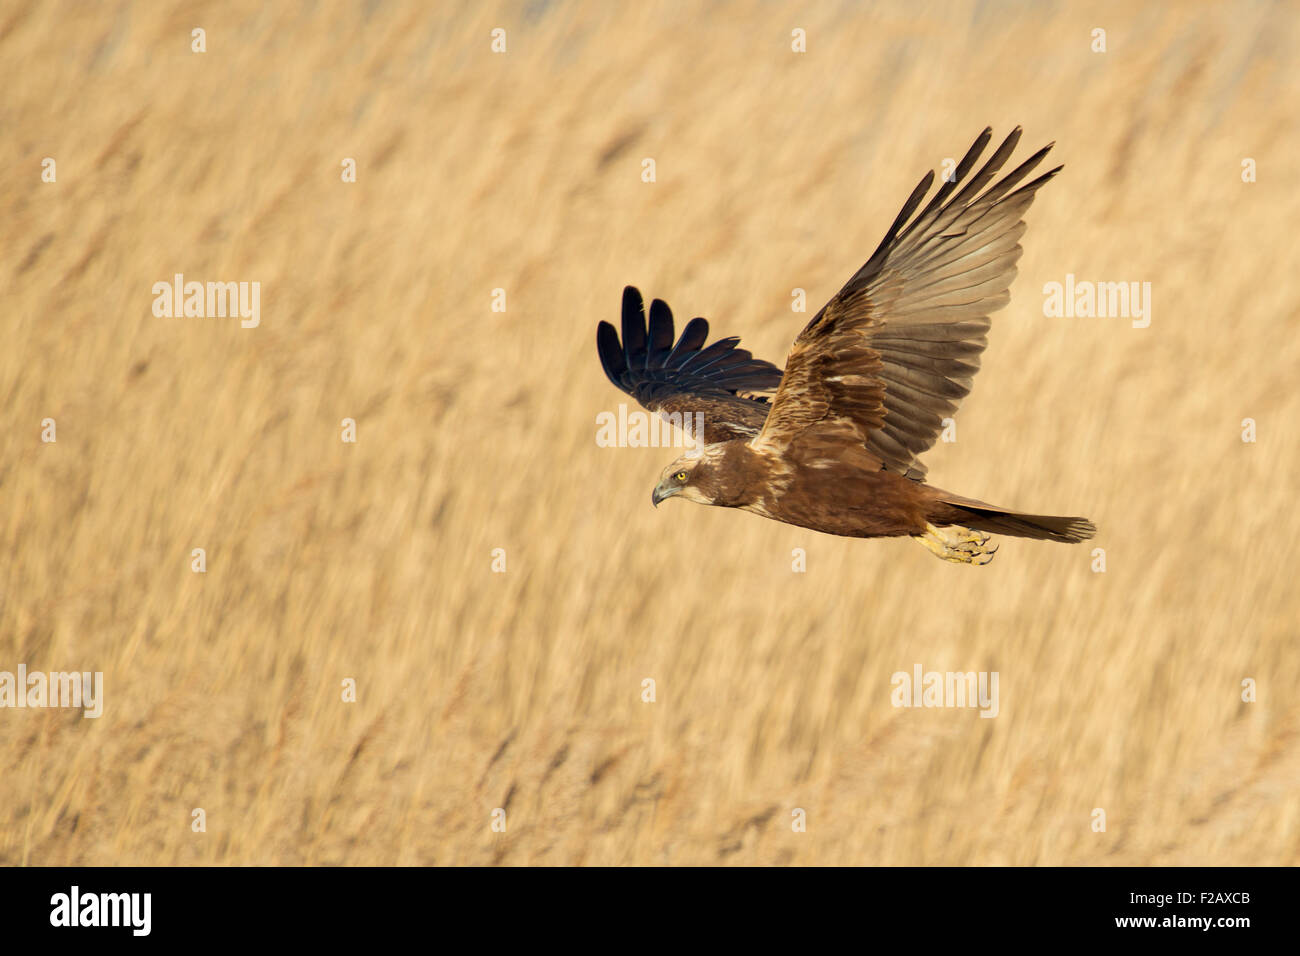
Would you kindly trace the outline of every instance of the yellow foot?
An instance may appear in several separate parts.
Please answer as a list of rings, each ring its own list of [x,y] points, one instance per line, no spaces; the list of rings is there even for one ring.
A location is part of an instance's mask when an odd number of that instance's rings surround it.
[[[916,540],[941,559],[956,563],[983,565],[989,563],[998,549],[998,545],[989,546],[990,536],[978,531],[956,526],[941,529],[927,523],[926,530],[923,534],[914,536]]]

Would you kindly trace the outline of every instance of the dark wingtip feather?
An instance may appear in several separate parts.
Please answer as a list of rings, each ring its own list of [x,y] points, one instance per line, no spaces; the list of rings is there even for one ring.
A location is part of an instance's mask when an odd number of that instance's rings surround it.
[[[706,347],[710,323],[697,316],[686,325],[679,340],[673,345],[674,324],[671,310],[663,300],[652,300],[647,326],[643,297],[635,287],[629,286],[624,289],[622,305],[622,342],[613,324],[598,322],[597,337],[598,354],[607,377],[621,390],[636,397],[643,405],[667,395],[712,394],[775,390],[783,374],[779,367],[753,357],[749,351],[738,348],[739,337],[722,338]]]
[[[627,370],[625,358],[618,334],[613,325],[605,321],[598,323],[597,336],[597,345],[602,367],[610,381],[619,388],[623,388],[622,376]]]
[[[693,354],[685,361],[680,364],[679,369],[684,372],[696,373],[712,364],[736,348],[740,340],[738,336],[730,336],[717,340],[705,348]]]
[[[646,359],[646,368],[660,367],[672,349],[674,336],[674,322],[671,310],[666,302],[657,298],[652,301],[649,313],[648,340],[648,349]]]
[[[935,175],[933,170],[929,170],[922,178],[898,214],[879,245],[863,266],[847,284],[851,285],[857,280],[871,271],[888,250],[896,238],[899,231],[922,201],[933,183]]]
[[[622,303],[622,340],[626,363],[629,368],[636,367],[638,359],[645,350],[647,333],[643,298],[638,289],[631,285],[624,288]]]
[[[1063,164],[1052,169],[1016,190],[1013,195],[1025,192],[1031,192],[1037,189],[1053,178],[1063,169]]]
[[[968,173],[978,160],[991,138],[992,128],[987,126],[977,138],[954,170],[952,178],[943,181],[933,197],[907,228],[908,233],[919,222],[923,220],[935,210],[940,207],[948,196],[961,185],[965,184]],[[999,152],[1007,147],[1005,141]]]
[[[702,348],[707,340],[709,329],[708,321],[701,317],[695,317],[687,324],[681,336],[663,363],[667,366],[674,366],[685,360],[686,357]]]

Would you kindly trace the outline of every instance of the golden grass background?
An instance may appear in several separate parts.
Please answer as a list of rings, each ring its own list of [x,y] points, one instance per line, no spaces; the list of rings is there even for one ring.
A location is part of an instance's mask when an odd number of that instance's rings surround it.
[[[0,23],[2,256],[0,670],[103,670],[107,710],[97,721],[64,710],[0,710],[0,861],[12,864],[768,864],[1244,864],[1300,862],[1297,419],[1298,21],[1295,5],[727,4],[65,4],[7,5]],[[986,123],[999,138],[1018,122],[1027,132],[1018,157],[1053,139],[1065,172],[1035,202],[1011,305],[996,315],[982,371],[958,418],[958,441],[927,456],[934,484],[1001,504],[1094,518],[1108,571],[1093,574],[1089,549],[1009,539],[985,569],[944,565],[909,541],[839,540],[734,512],[647,500],[671,450],[597,448],[595,416],[623,400],[599,371],[593,333],[629,282],[778,362],[806,317],[790,313],[790,289],[804,287],[813,311],[864,261],[921,173],[962,152]],[[890,674],[912,668],[1000,671],[1002,714],[891,708]],[[179,271],[189,279],[261,281],[263,323],[153,317],[151,285]],[[1041,286],[1065,276],[1153,283],[1153,321],[1043,318]],[[342,158],[357,158],[359,182],[340,182]],[[43,157],[57,159],[57,184],[39,182]],[[492,28],[507,29],[507,54],[490,53]],[[340,442],[342,418],[358,420],[358,443]],[[1090,52],[1092,28],[1107,29],[1108,53]],[[1258,160],[1259,182],[1242,184],[1242,158]],[[808,573],[791,573],[791,549],[807,549]],[[57,419],[57,444],[39,442],[44,417]],[[208,53],[190,52],[192,28],[206,28]],[[793,28],[808,30],[808,53],[790,52]],[[207,574],[189,570],[194,547],[208,550]],[[641,183],[641,158],[656,159],[658,182]],[[1258,443],[1239,440],[1244,417],[1258,421]],[[506,548],[507,573],[491,573],[491,549]],[[1258,681],[1257,703],[1239,700],[1244,677]],[[507,290],[507,312],[490,311],[492,289]],[[807,811],[808,832],[792,833],[792,809]],[[657,681],[657,702],[640,701],[642,679]]]

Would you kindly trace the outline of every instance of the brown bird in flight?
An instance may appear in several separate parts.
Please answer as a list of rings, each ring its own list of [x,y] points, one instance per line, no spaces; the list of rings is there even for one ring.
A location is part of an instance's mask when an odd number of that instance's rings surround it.
[[[649,410],[680,423],[701,412],[703,448],[690,451],[667,467],[652,494],[653,504],[674,496],[704,504],[732,507],[821,532],[851,537],[912,536],[945,561],[986,564],[996,550],[985,532],[1073,543],[1092,537],[1096,527],[1086,519],[1021,513],[926,485],[925,468],[917,458],[931,446],[970,388],[986,343],[991,314],[1007,305],[1026,225],[1022,218],[1039,188],[1059,172],[1059,166],[1019,186],[1051,150],[1049,144],[990,187],[1021,138],[1018,126],[978,171],[968,177],[992,136],[986,128],[929,203],[912,219],[934,182],[933,170],[916,187],[872,256],[810,321],[794,341],[784,370],[751,356],[733,336],[706,346],[708,322],[694,317],[674,344],[673,314],[661,299],[651,302],[648,327],[641,293],[629,286],[622,296],[622,342],[611,323],[600,322],[597,337],[599,357],[610,380]]]

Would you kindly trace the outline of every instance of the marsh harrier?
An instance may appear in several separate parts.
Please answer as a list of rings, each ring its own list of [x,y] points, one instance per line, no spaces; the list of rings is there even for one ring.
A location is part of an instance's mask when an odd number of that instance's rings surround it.
[[[652,301],[647,319],[641,294],[632,286],[623,290],[622,341],[611,323],[599,323],[597,349],[609,380],[652,412],[667,416],[703,413],[703,446],[668,465],[651,495],[654,505],[669,497],[734,508],[830,534],[855,537],[912,536],[945,561],[984,565],[995,551],[986,532],[1071,543],[1091,538],[1096,528],[1087,519],[1022,513],[932,487],[917,456],[929,449],[972,386],[993,313],[1007,305],[1026,225],[1022,218],[1037,192],[1061,167],[1024,182],[1052,147],[1046,146],[990,187],[1021,138],[1017,127],[973,175],[993,131],[986,129],[920,212],[935,175],[926,173],[872,255],[796,337],[783,371],[740,348],[738,338],[724,338],[706,346],[708,322],[695,317],[675,341],[673,315],[663,300]]]

